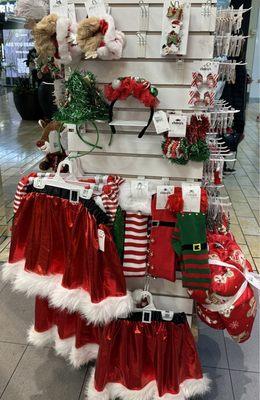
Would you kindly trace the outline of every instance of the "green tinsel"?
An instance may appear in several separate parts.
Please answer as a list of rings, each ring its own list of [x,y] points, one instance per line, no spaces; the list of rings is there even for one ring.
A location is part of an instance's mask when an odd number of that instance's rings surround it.
[[[124,247],[124,240],[125,224],[124,213],[120,206],[118,206],[116,213],[114,222],[113,227],[113,234],[114,240],[119,256],[121,260],[123,259]]]
[[[108,104],[106,103],[102,92],[97,88],[95,75],[91,72],[87,72],[84,76],[78,71],[74,71],[70,76],[66,83],[67,95],[67,104],[60,108],[54,116],[55,120],[79,125],[88,121],[103,120],[109,120],[108,108]]]
[[[189,156],[190,160],[199,162],[208,160],[210,156],[210,152],[207,143],[204,141],[199,139],[196,143],[189,146]]]

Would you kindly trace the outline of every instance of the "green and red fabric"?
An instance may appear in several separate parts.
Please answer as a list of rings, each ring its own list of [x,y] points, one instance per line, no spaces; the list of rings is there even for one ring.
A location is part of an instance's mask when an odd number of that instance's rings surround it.
[[[195,289],[208,290],[211,283],[211,273],[208,261],[208,249],[206,233],[206,217],[204,213],[177,213],[177,222],[174,233],[173,240],[173,245],[174,249],[181,261],[183,286],[190,289]]]

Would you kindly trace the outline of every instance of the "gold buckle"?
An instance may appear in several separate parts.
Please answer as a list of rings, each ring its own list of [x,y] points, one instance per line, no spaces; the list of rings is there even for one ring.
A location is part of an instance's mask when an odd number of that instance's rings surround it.
[[[193,244],[193,251],[197,252],[195,251],[201,251],[201,244],[199,243],[195,243],[197,244]]]

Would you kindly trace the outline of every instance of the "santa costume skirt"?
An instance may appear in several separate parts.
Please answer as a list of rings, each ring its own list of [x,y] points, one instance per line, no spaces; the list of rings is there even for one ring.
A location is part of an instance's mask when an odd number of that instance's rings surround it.
[[[69,313],[65,310],[58,310],[60,309],[50,307],[47,299],[36,297],[35,304],[35,322],[28,331],[28,342],[38,347],[42,347],[48,345],[52,346],[55,350],[57,354],[62,356],[69,361],[73,367],[78,368],[92,360],[96,360],[98,352],[100,339],[102,332],[102,327],[96,326],[86,321],[79,313]]]
[[[95,370],[86,388],[86,399],[93,400],[104,400],[117,399],[134,400],[167,399],[184,400],[190,397],[203,394],[209,390],[209,379],[203,375],[193,336],[188,325],[185,314],[175,314],[171,321],[163,321],[161,312],[152,310],[150,323],[142,322],[143,312],[133,313],[129,319],[119,319],[104,327]]]
[[[14,219],[9,261],[3,268],[3,278],[12,282],[15,289],[34,296],[48,297],[51,305],[63,309],[67,309],[71,312],[77,311],[83,314],[89,322],[100,323],[105,323],[116,317],[129,313],[132,308],[132,302],[130,294],[126,292],[126,286],[121,264],[109,227],[105,224],[107,221],[106,214],[98,207],[93,199],[87,200],[80,198],[78,203],[68,200],[72,193],[68,190],[46,186],[43,193],[33,192],[24,196]],[[98,232],[104,234],[104,245],[102,251],[99,247]]]

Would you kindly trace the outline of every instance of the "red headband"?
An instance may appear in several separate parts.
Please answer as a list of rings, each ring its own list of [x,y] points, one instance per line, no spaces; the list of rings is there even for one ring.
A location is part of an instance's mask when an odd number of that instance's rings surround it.
[[[142,130],[137,137],[141,138],[149,126],[152,120],[154,112],[154,108],[160,103],[157,97],[159,91],[146,80],[142,78],[128,76],[130,77],[121,77],[115,80],[111,83],[105,86],[105,95],[107,99],[111,102],[109,110],[109,122],[112,122],[113,118],[113,108],[117,100],[125,100],[129,97],[132,96],[136,98],[143,103],[145,107],[150,107],[150,116],[147,124]],[[114,126],[111,126],[112,134],[116,133],[116,130]]]

